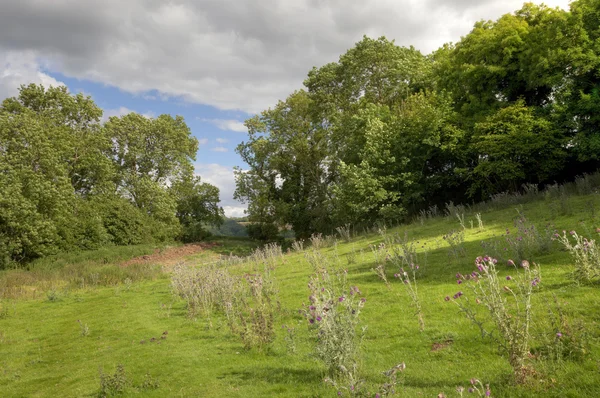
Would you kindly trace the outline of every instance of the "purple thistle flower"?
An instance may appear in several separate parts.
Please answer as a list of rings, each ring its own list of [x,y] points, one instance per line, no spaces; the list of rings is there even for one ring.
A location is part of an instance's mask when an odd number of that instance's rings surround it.
[[[310,320],[309,318],[309,323],[312,324],[314,324],[315,320],[311,318]]]
[[[462,284],[462,280],[458,279],[460,280],[457,280],[457,284],[460,284],[458,285]]]
[[[312,312],[313,311],[317,308],[316,307],[311,305],[309,308]]]
[[[564,335],[560,332],[559,332],[555,334],[557,335],[556,336],[559,338],[560,338]]]
[[[508,260],[508,265],[511,266],[515,266],[515,264],[513,260]]]
[[[366,302],[366,298],[361,298],[360,302],[361,300],[361,303],[365,303]]]
[[[339,297],[338,301],[341,302],[342,302],[346,299],[344,298],[346,297],[343,296]]]
[[[318,317],[317,315],[316,320],[320,322],[322,319],[319,315]]]
[[[450,299],[449,295],[448,297],[447,295],[444,299],[445,301],[449,301]]]
[[[512,280],[512,277],[511,276],[507,276],[506,279],[508,281]]]
[[[469,394],[470,393],[474,393],[475,390],[471,387],[468,389]]]

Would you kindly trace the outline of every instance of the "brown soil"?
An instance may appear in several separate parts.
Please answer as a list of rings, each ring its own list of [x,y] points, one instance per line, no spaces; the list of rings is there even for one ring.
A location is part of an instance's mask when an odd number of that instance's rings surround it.
[[[142,264],[157,263],[166,266],[171,266],[176,264],[185,260],[186,257],[196,254],[219,245],[218,243],[211,242],[209,243],[200,243],[188,244],[176,247],[170,247],[163,249],[155,249],[153,254],[133,258],[118,264],[123,267],[124,267],[136,264]]]
[[[440,342],[436,342],[432,344],[431,352],[432,351],[438,351],[443,349],[446,348],[454,342],[451,340],[445,340],[447,341]]]

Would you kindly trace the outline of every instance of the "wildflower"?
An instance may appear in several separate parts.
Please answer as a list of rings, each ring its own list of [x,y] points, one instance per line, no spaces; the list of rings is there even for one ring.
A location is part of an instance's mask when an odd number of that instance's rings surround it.
[[[448,297],[447,295],[444,299],[445,301],[449,301],[450,299],[449,295]]]
[[[459,385],[456,389],[459,394],[462,394],[464,391],[464,387],[460,386]]]
[[[312,312],[313,311],[317,308],[316,307],[311,305],[309,308]]]
[[[515,264],[513,260],[508,260],[508,265],[511,266],[515,266]]]
[[[559,332],[555,334],[557,335],[556,336],[559,338],[561,338],[563,336],[561,332]]]
[[[361,298],[360,302],[361,300],[361,303],[365,303],[366,302],[366,298]]]
[[[474,378],[473,377],[470,381],[471,384],[474,385],[478,382],[478,380]]]
[[[521,266],[526,269],[528,269],[530,265],[528,261],[527,260],[523,260],[521,263]]]
[[[312,324],[314,324],[315,320],[311,318],[310,320],[309,318],[309,323]]]
[[[510,275],[506,277],[507,282],[508,281],[512,280],[512,278]]]
[[[458,279],[460,280],[457,280],[457,284],[460,284],[458,285],[462,284],[462,280]]]
[[[537,278],[537,277],[533,279],[531,283],[532,283],[532,287],[533,285],[534,287],[538,285],[540,281],[539,278]]]
[[[468,390],[469,393],[474,393],[475,389],[474,391],[474,388],[470,387]]]
[[[338,301],[341,302],[342,302],[346,299],[344,298],[346,297],[343,296],[339,297]]]
[[[322,319],[319,315],[318,317],[317,315],[316,320],[320,322]]]
[[[575,231],[571,231],[569,232],[571,236],[575,235],[576,232]]]

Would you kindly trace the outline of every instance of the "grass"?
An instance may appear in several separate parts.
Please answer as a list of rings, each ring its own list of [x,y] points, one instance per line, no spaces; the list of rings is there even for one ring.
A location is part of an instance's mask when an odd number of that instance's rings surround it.
[[[212,318],[212,328],[204,318],[189,318],[184,303],[171,293],[168,271],[145,274],[128,284],[123,283],[125,274],[114,277],[119,283],[81,287],[66,283],[54,299],[46,291],[36,296],[0,301],[0,392],[6,397],[97,396],[100,389],[100,373],[113,374],[118,364],[123,364],[129,382],[125,390],[125,396],[282,397],[336,396],[336,392],[322,382],[325,369],[314,359],[306,321],[298,312],[308,301],[307,283],[312,271],[301,253],[291,253],[275,270],[281,308],[276,324],[277,338],[268,351],[245,350],[238,336],[231,334],[222,318]],[[419,243],[420,251],[429,248],[427,265],[422,267],[417,280],[426,328],[421,332],[407,293],[388,270],[391,285],[388,289],[372,270],[376,266],[369,245],[381,243],[383,238],[376,234],[366,235],[321,250],[347,268],[349,282],[359,287],[367,301],[362,311],[362,325],[368,327],[362,346],[362,376],[371,388],[385,381],[382,372],[403,361],[407,366],[397,395],[401,397],[436,396],[442,392],[448,397],[457,396],[456,385],[468,386],[471,377],[490,384],[494,397],[575,397],[600,395],[599,301],[598,284],[578,285],[572,278],[572,259],[555,244],[552,251],[536,258],[542,269],[542,287],[534,296],[535,318],[533,348],[540,349],[544,343],[537,332],[547,331],[547,305],[557,296],[571,322],[583,322],[589,343],[586,353],[580,360],[532,361],[538,374],[525,384],[515,385],[509,364],[451,302],[445,302],[444,297],[459,291],[454,274],[472,272],[474,257],[485,254],[481,243],[504,238],[507,228],[514,232],[515,206],[482,212],[484,229],[479,231],[474,213],[465,215],[465,257],[448,257],[448,245],[441,238],[451,230],[461,228],[456,217],[436,218],[390,230],[387,234],[404,233]],[[564,216],[551,199],[523,203],[519,208],[538,228],[552,223],[557,230],[594,230],[598,222],[589,209],[599,207],[597,195],[571,196]],[[224,240],[223,245],[188,258],[186,262],[200,265],[216,261],[222,255],[244,255],[253,245],[241,240]],[[296,329],[296,353],[289,352],[283,324]],[[66,269],[80,260],[54,266],[47,259],[43,269]],[[84,257],[82,270],[112,265],[96,263]],[[154,389],[144,387],[144,379],[148,373],[160,386]],[[248,270],[247,264],[229,266],[233,273],[242,274]],[[9,276],[24,271],[4,271],[0,280],[18,282]],[[356,251],[356,262],[350,265],[346,260]],[[81,323],[88,326],[87,335],[82,334]]]

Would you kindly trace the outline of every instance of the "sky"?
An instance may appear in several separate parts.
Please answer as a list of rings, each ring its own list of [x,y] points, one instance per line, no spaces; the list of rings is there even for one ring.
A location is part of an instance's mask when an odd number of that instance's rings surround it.
[[[412,45],[426,54],[448,42],[455,42],[468,33],[476,21],[492,19],[521,8],[521,0],[175,0],[0,0],[0,99],[16,95],[21,84],[40,83],[46,86],[64,84],[74,93],[81,92],[91,96],[104,111],[105,118],[136,112],[151,117],[166,113],[183,116],[200,145],[195,165],[197,175],[221,189],[221,203],[227,216],[243,216],[246,206],[232,199],[235,188],[233,166],[246,167],[234,148],[247,137],[244,120],[284,99],[295,90],[302,88],[302,83],[311,68],[335,61],[365,35],[372,37],[384,36],[403,46]],[[546,0],[545,5],[567,9],[569,0]]]

